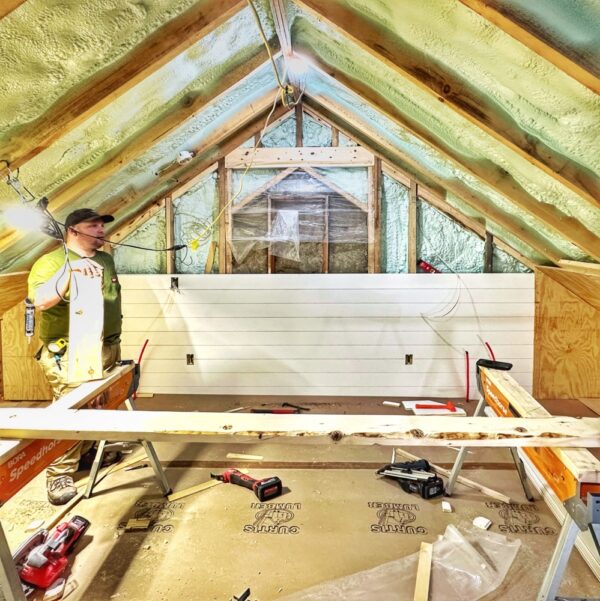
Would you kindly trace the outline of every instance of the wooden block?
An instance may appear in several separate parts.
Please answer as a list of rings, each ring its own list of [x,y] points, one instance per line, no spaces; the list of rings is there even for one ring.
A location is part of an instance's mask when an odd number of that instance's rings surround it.
[[[415,589],[413,600],[416,601],[428,601],[429,597],[429,593],[431,570],[432,563],[433,545],[430,543],[422,542],[419,553],[419,559]]]
[[[132,518],[128,520],[128,521],[125,527],[125,531],[132,531],[147,530],[153,520],[150,518]]]
[[[172,494],[167,497],[168,501],[171,502],[211,488],[218,485],[224,482],[217,480],[211,480],[184,490]]]
[[[251,461],[255,460],[258,461],[262,461],[264,456],[260,455],[241,454],[233,453],[227,453],[226,457],[229,459],[246,460]]]

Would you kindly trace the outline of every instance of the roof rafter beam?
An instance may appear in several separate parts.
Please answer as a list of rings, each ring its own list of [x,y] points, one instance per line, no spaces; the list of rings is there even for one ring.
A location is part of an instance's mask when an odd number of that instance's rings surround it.
[[[207,2],[195,3],[189,10],[171,20],[146,38],[124,57],[92,78],[88,83],[74,93],[68,94],[56,102],[49,111],[36,120],[23,126],[1,150],[2,157],[8,160],[13,168],[17,168],[38,154],[58,139],[79,125],[90,116],[110,103],[214,30],[246,6],[245,0],[211,0]],[[5,175],[7,169],[2,169],[0,176]]]
[[[350,77],[335,68],[313,59],[313,68],[329,79],[339,83],[358,96],[378,112],[412,134],[439,153],[447,160],[501,195],[508,201],[533,217],[582,250],[596,260],[600,260],[600,238],[590,231],[578,220],[563,213],[554,206],[536,199],[518,184],[511,175],[490,160],[482,161],[474,161],[460,153],[450,144],[436,136],[422,124],[406,116],[390,101],[380,95],[367,85]]]
[[[322,98],[317,99],[309,96],[305,100],[306,106],[315,109],[320,116],[337,127],[346,134],[356,139],[373,153],[400,170],[405,172],[419,183],[423,183],[426,188],[450,191],[488,220],[500,226],[523,242],[539,254],[555,264],[566,256],[535,232],[531,232],[511,216],[493,206],[483,197],[475,193],[462,182],[444,180],[431,174],[426,175],[418,161],[402,153],[385,140],[373,139],[373,133],[359,123],[340,106]],[[520,254],[513,250],[512,255],[519,259]],[[429,198],[423,194],[425,200]]]
[[[294,0],[298,5],[349,39],[372,56],[451,108],[463,117],[582,197],[596,207],[600,205],[600,178],[588,169],[574,162],[537,138],[522,130],[510,115],[483,94],[475,92],[453,73],[439,64],[426,63],[423,59],[423,54],[384,30],[373,26],[369,21],[347,7],[339,0],[328,0],[327,4],[319,0]]]
[[[463,4],[542,57],[547,60],[559,69],[597,94],[600,94],[600,78],[598,72],[588,68],[576,57],[567,56],[565,51],[552,44],[552,40],[541,30],[533,30],[525,24],[518,21],[516,17],[510,14],[510,7],[502,7],[502,4],[493,0],[460,0]]]

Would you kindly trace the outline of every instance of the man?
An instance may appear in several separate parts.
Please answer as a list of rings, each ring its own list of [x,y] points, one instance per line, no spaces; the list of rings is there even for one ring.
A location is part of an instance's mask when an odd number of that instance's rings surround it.
[[[65,222],[68,262],[63,246],[43,256],[33,265],[28,280],[29,298],[41,312],[40,340],[44,343],[39,355],[39,362],[52,388],[54,401],[77,386],[67,383],[70,277],[73,270],[87,277],[101,277],[104,302],[104,324],[102,358],[104,369],[110,369],[120,358],[121,310],[120,286],[112,257],[100,249],[104,243],[104,224],[115,219],[109,215],[100,215],[90,208],[77,209],[68,215]],[[47,470],[47,494],[50,502],[59,505],[66,503],[77,494],[72,475],[77,471],[80,459],[87,460],[89,466],[93,443],[89,441],[81,441],[69,451],[50,465]],[[113,453],[108,462],[113,462],[121,457]]]

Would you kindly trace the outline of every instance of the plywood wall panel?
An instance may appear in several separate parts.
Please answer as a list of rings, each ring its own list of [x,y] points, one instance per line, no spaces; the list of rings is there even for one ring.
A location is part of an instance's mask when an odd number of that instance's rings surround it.
[[[316,275],[217,275],[179,276],[179,291],[172,291],[169,275],[122,276],[124,321],[123,356],[136,358],[146,338],[150,340],[142,366],[141,391],[148,392],[215,394],[265,394],[462,397],[465,393],[465,349],[471,356],[471,398],[477,398],[474,369],[476,359],[489,356],[483,341],[490,343],[498,359],[514,362],[514,377],[530,391],[532,378],[534,291],[532,274],[474,274],[462,275],[356,274]],[[186,354],[194,354],[194,365],[187,365]],[[412,365],[405,364],[406,354],[412,355]]]
[[[533,395],[539,400],[583,397],[590,398],[600,397],[600,311],[572,291],[565,287],[544,270],[536,270],[536,297],[534,367],[534,380]],[[582,278],[574,290],[589,290],[591,284],[584,281],[591,276],[571,273],[565,283],[571,282],[572,278]]]

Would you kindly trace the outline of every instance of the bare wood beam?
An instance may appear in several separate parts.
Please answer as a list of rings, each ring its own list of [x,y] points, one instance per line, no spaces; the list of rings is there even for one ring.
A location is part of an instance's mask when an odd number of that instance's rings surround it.
[[[289,442],[290,438],[306,443],[373,444],[412,446],[534,447],[600,447],[600,418],[547,417],[525,418],[455,417],[451,419],[428,416],[364,415],[296,415],[291,419],[287,415],[152,411],[125,411],[105,410],[97,411],[0,408],[0,438],[19,439],[66,439],[135,441],[139,440],[193,442],[255,442],[266,437],[272,442]]]
[[[465,185],[455,180],[446,180],[431,174],[425,174],[419,162],[411,157],[401,153],[393,145],[364,125],[358,122],[355,117],[341,106],[322,97],[316,98],[307,97],[305,103],[306,110],[312,111],[337,127],[347,135],[358,141],[366,148],[400,171],[404,172],[420,183],[420,190],[424,190],[422,184],[430,191],[437,190],[437,197],[443,197],[445,188],[454,194],[484,217],[500,226],[521,240],[542,256],[555,263],[566,256],[544,238],[515,221],[513,217],[496,208],[482,196],[476,194]],[[507,244],[511,254],[520,260],[511,247]]]
[[[170,248],[175,244],[174,227],[174,219],[173,200],[171,196],[167,196],[165,200],[165,216],[166,238],[166,247]],[[166,250],[166,268],[167,274],[171,274],[176,273],[175,264],[175,252],[172,250]]]
[[[233,194],[232,187],[232,169],[224,169],[225,177],[224,186],[226,194],[227,204],[221,219],[224,219],[226,232],[226,244],[224,245],[225,255],[225,273],[229,274],[233,273],[233,248],[232,244],[233,240],[233,219],[230,202]]]
[[[269,2],[272,14],[274,20],[275,28],[284,59],[286,60],[293,55],[291,34],[283,0],[269,0]],[[288,70],[288,77],[290,74]]]
[[[295,108],[296,133],[296,147],[304,147],[303,134],[303,112],[302,103],[298,103]]]
[[[562,49],[556,46],[556,40],[542,30],[533,30],[527,24],[519,22],[515,16],[510,14],[510,8],[492,0],[459,0],[465,5],[498,27],[506,33],[551,63],[559,69],[597,94],[600,94],[600,79],[597,66],[587,65],[576,56],[567,56],[568,50]]]
[[[27,0],[3,0],[0,6],[0,19],[5,17],[17,8]]]
[[[281,181],[293,173],[298,169],[294,167],[291,167],[279,173],[259,188],[251,193],[240,202],[231,206],[231,212],[234,214],[238,212],[264,193],[271,188],[277,185]]]
[[[408,273],[417,273],[417,209],[418,187],[417,182],[411,179],[409,191],[408,211],[407,230],[407,251]]]
[[[364,212],[367,211],[368,206],[350,193],[346,191],[325,176],[317,172],[316,170],[309,166],[304,166],[302,169],[312,177],[325,185],[352,204]]]
[[[228,242],[227,224],[225,214],[227,212],[228,194],[228,189],[227,174],[225,164],[225,159],[221,158],[218,163],[218,208],[220,217],[218,225],[219,230],[218,253],[218,263],[219,273],[223,274],[227,273],[227,254],[226,249]]]
[[[596,277],[600,277],[600,264],[596,263],[589,263],[577,261],[565,260],[564,259],[559,261],[558,265],[565,270],[592,276]]]
[[[339,146],[339,130],[335,127],[332,126],[332,146],[335,147]]]
[[[23,164],[79,125],[91,115],[110,103],[224,23],[247,5],[244,0],[211,0],[196,3],[186,12],[176,17],[147,37],[124,57],[91,79],[85,86],[57,101],[48,112],[38,119],[22,127],[2,149],[2,154],[15,168]]]
[[[259,148],[255,150],[248,148],[238,148],[226,157],[226,168],[237,169],[246,169],[250,164],[254,167],[269,168],[301,167],[305,165],[318,166],[371,166],[373,162],[373,156],[362,148],[358,147],[348,147],[282,148]]]
[[[372,25],[368,18],[363,18],[340,0],[329,0],[326,4],[318,0],[296,0],[300,6],[327,23],[330,27],[351,39],[354,43],[423,90],[442,102],[466,119],[560,182],[595,206],[600,206],[600,180],[593,172],[571,160],[568,156],[562,155],[542,140],[525,131],[506,113],[497,109],[496,103],[483,94],[474,92],[464,80],[438,62],[432,65],[422,53],[383,28]]]
[[[553,205],[540,201],[531,195],[514,180],[511,175],[491,161],[473,161],[457,152],[451,145],[431,133],[427,128],[402,114],[395,105],[375,92],[363,83],[349,78],[343,73],[327,67],[328,72],[321,70],[323,74],[340,83],[361,97],[377,111],[414,135],[443,156],[448,161],[500,194],[523,211],[529,214],[584,251],[596,260],[600,260],[600,239],[578,220],[563,213]]]
[[[491,233],[486,231],[484,247],[483,266],[483,273],[493,273],[493,256],[494,244],[493,237]]]
[[[368,269],[369,273],[379,273],[380,269],[380,230],[379,226],[380,222],[380,185],[381,161],[377,156],[373,167],[368,168],[369,193],[368,198]]]

